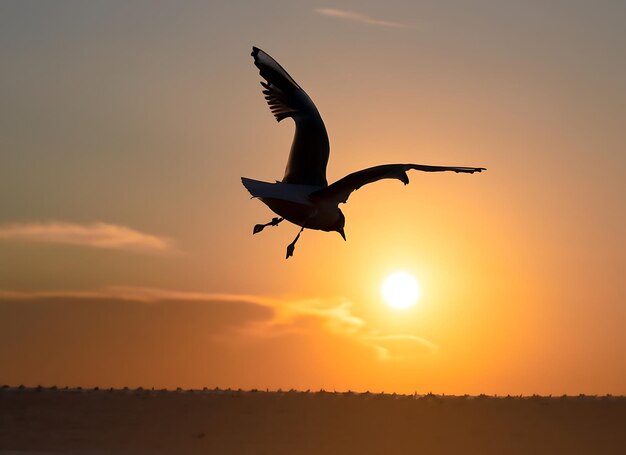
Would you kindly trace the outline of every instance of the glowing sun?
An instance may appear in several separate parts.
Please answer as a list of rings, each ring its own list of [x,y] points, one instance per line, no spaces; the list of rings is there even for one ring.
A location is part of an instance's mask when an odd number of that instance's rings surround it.
[[[421,294],[421,290],[419,285],[415,278],[410,273],[404,272],[395,272],[388,276],[381,285],[381,293],[386,303],[393,308],[398,309],[404,309],[413,306],[419,298]]]

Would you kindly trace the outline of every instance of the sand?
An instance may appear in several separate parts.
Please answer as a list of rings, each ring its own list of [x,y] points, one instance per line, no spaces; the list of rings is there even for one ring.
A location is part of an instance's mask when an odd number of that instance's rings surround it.
[[[30,455],[43,453],[130,454],[186,453],[219,454],[391,454],[413,453],[435,454],[626,454],[626,397],[476,397],[408,396],[372,394],[234,391],[67,390],[0,388],[0,453]]]

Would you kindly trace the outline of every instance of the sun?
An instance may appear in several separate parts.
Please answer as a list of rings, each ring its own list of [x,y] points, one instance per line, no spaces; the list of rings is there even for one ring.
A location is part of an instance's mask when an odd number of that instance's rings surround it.
[[[416,279],[410,273],[401,271],[393,273],[386,277],[381,287],[381,293],[386,303],[391,307],[395,309],[405,309],[414,305],[421,295],[421,289]]]

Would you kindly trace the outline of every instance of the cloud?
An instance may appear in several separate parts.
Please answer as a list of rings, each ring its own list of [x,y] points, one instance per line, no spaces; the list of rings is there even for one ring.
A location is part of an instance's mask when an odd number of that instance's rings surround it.
[[[86,246],[97,248],[143,252],[165,252],[173,250],[172,241],[166,238],[140,232],[124,226],[104,223],[80,224],[52,221],[43,223],[17,223],[0,225],[0,240],[11,240],[52,243]]]
[[[76,291],[61,290],[57,291],[36,291],[28,292],[0,290],[0,300],[26,301],[31,300],[61,299],[63,298],[74,299],[117,300],[149,304],[165,301],[181,301],[196,302],[209,301],[232,302],[244,302],[262,306],[273,307],[278,300],[253,295],[245,294],[212,293],[200,292],[177,291],[154,288],[125,286],[111,286],[98,290]]]
[[[85,300],[97,300],[109,302],[130,302],[146,304],[158,304],[166,302],[193,302],[213,305],[227,303],[244,304],[265,311],[271,317],[261,318],[242,318],[239,324],[231,324],[226,332],[221,333],[222,339],[231,342],[238,339],[257,338],[269,339],[294,334],[300,334],[322,330],[348,339],[375,351],[381,360],[411,358],[416,355],[437,351],[437,346],[424,338],[410,334],[384,334],[370,328],[365,320],[354,314],[352,302],[342,298],[293,299],[275,298],[246,294],[211,293],[178,291],[139,287],[114,286],[94,291],[56,291],[20,292],[0,290],[0,301],[24,302],[59,301],[64,299]]]
[[[328,327],[332,330],[341,332],[354,333],[365,326],[365,321],[351,313],[352,303],[344,299],[329,299],[325,300],[319,299],[310,299],[287,303],[287,317],[315,317],[326,321]]]
[[[378,353],[381,359],[403,359],[414,356],[416,354],[423,351],[434,352],[438,350],[438,346],[426,339],[415,335],[403,334],[390,334],[388,335],[365,335],[364,340],[372,343],[371,345]]]
[[[228,302],[216,295],[216,299],[205,300],[196,294],[186,295],[176,292],[137,289],[113,288],[99,291],[0,292],[0,365],[11,365],[10,370],[2,369],[2,379],[5,383],[82,385],[87,386],[155,386],[164,387],[217,385],[254,387],[272,382],[272,375],[276,368],[266,371],[254,362],[281,359],[276,347],[284,343],[283,339],[260,339],[250,335],[232,336],[238,329],[259,321],[270,321],[275,313],[267,307],[230,298]],[[252,368],[262,378],[258,380],[244,376]],[[295,343],[292,350],[297,351],[299,347]]]
[[[409,25],[397,22],[377,19],[358,12],[331,8],[316,8],[314,11],[319,14],[343,20],[362,23],[364,24],[376,26],[398,28],[409,28]]]

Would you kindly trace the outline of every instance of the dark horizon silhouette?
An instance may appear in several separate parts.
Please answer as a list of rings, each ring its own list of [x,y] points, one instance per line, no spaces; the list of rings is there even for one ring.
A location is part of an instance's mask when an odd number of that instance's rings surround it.
[[[60,453],[206,453],[330,454],[361,453],[365,454],[396,453],[494,454],[511,453],[560,454],[618,453],[626,442],[626,435],[622,427],[626,412],[626,398],[607,396],[466,396],[339,392],[327,391],[283,391],[204,389],[200,390],[100,389],[47,389],[41,388],[0,388],[0,450],[17,451],[52,451]]]
[[[294,240],[287,247],[286,258],[291,257],[301,233],[306,229],[338,232],[345,241],[345,217],[338,205],[347,201],[351,193],[365,185],[384,179],[396,179],[406,184],[410,182],[406,171],[442,172],[447,171],[473,174],[487,169],[480,167],[460,167],[411,164],[385,164],[353,172],[328,186],[326,171],[330,150],[329,140],[324,123],[315,105],[306,93],[277,61],[261,49],[253,47],[252,56],[256,65],[266,82],[261,82],[264,94],[272,113],[278,122],[291,117],[295,123],[295,132],[284,176],[281,182],[270,183],[242,177],[242,183],[254,198],[258,198],[279,216],[267,223],[254,225],[253,234],[260,233],[266,226],[276,226],[285,219],[301,228]]]

